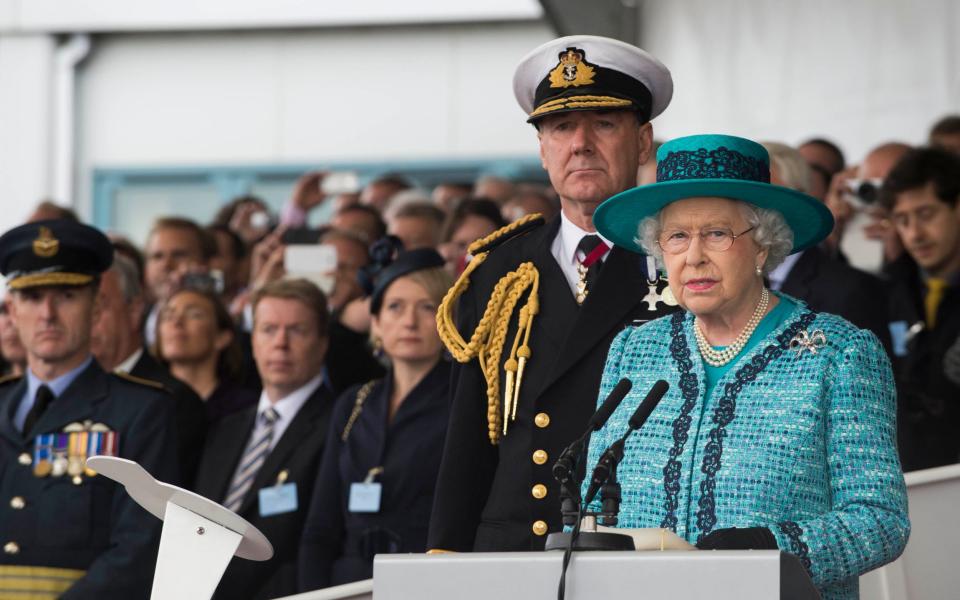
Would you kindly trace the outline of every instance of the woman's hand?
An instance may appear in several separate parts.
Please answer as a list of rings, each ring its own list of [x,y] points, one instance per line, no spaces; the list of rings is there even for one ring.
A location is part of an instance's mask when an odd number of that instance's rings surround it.
[[[717,529],[703,537],[695,546],[701,550],[774,550],[778,549],[775,537],[769,529],[765,527],[735,528]]]

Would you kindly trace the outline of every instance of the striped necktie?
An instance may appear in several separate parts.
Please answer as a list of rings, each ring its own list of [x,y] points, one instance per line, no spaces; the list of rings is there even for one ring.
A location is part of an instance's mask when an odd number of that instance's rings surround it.
[[[258,415],[259,427],[255,427],[250,441],[238,465],[224,503],[225,507],[236,513],[250,489],[257,473],[262,466],[270,452],[274,425],[279,416],[271,406]]]

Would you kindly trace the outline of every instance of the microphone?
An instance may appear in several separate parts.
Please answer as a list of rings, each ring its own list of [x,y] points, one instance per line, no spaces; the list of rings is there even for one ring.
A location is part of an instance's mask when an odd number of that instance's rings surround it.
[[[627,378],[623,378],[617,384],[597,411],[593,415],[588,423],[590,427],[590,431],[596,431],[602,428],[612,414],[632,388],[632,381]]]
[[[607,481],[611,473],[623,458],[625,451],[625,442],[632,432],[642,427],[669,388],[669,384],[663,380],[658,380],[653,386],[628,421],[628,429],[622,436],[607,448],[601,456],[592,474],[590,486],[587,491],[585,503],[589,504],[594,498],[599,490]]]
[[[587,436],[603,427],[609,418],[632,388],[632,383],[628,378],[623,378],[617,384],[588,422],[588,426],[583,435],[564,449],[552,468],[554,479],[561,483],[566,483],[570,481],[572,474],[575,469],[577,459],[582,452]]]

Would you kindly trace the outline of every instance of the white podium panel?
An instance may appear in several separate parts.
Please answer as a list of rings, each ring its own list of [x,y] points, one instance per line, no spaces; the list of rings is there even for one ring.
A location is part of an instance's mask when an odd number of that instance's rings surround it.
[[[956,560],[960,553],[960,521],[957,517],[957,509],[960,505],[960,464],[906,473],[911,534],[904,553],[898,560],[877,570],[867,573],[860,578],[861,598],[874,600],[918,600],[960,598],[960,572]]]
[[[566,597],[571,600],[602,598],[610,599],[649,598],[732,600],[774,600],[780,598],[818,598],[808,578],[789,585],[798,595],[781,595],[781,570],[801,569],[791,556],[781,565],[781,553],[776,551],[721,551],[699,552],[665,551],[661,552],[574,552],[567,572]],[[379,600],[491,600],[555,600],[562,566],[563,552],[529,552],[422,555],[377,555],[374,564],[374,599]]]

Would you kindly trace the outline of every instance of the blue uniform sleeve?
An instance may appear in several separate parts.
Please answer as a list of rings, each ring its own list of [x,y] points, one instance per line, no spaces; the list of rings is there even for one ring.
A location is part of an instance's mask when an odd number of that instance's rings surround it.
[[[821,586],[851,578],[896,559],[902,552],[909,536],[906,489],[896,448],[895,388],[889,360],[876,337],[867,331],[859,330],[838,356],[835,372],[827,374],[826,399],[826,441],[833,510],[813,518],[779,523],[770,527],[781,549],[796,555],[808,570],[815,584]]]

